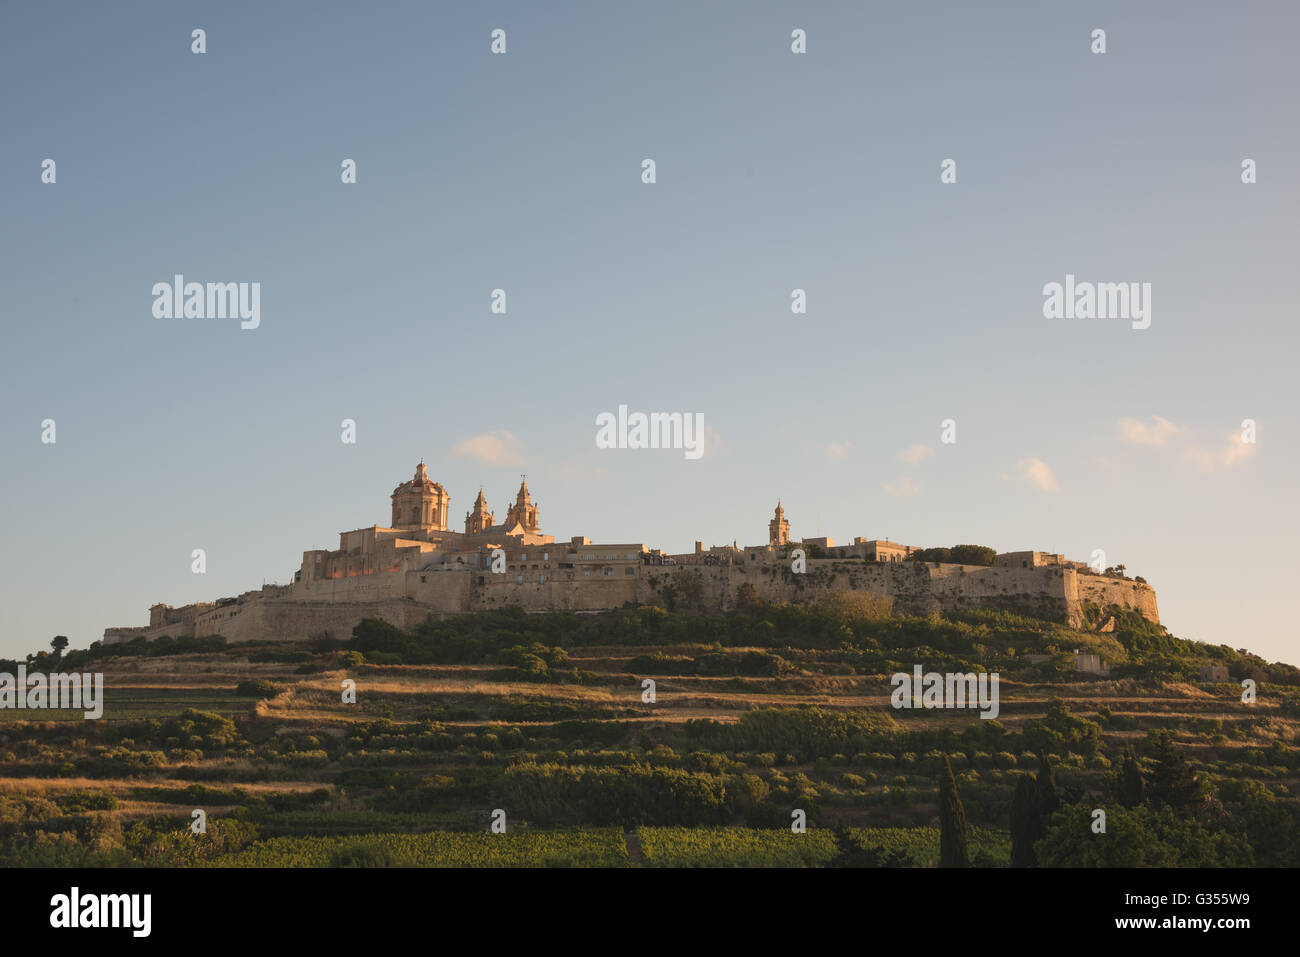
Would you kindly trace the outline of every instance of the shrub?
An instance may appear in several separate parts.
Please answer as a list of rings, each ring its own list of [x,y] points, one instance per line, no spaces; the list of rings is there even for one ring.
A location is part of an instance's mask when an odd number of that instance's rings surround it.
[[[257,679],[247,679],[239,682],[235,691],[235,696],[243,696],[263,698],[273,697],[279,694],[283,688],[268,679],[259,678]]]

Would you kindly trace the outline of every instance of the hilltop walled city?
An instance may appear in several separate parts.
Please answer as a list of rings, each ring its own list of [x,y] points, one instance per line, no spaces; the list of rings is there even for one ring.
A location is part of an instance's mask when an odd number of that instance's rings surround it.
[[[689,575],[692,610],[723,612],[734,609],[741,586],[749,584],[761,600],[802,602],[843,590],[889,597],[897,614],[925,614],[979,607],[1014,607],[1079,627],[1085,623],[1087,606],[1129,608],[1158,623],[1155,591],[1143,582],[1100,573],[1060,555],[1033,551],[1000,553],[992,566],[908,560],[919,549],[890,541],[855,537],[852,544],[838,545],[829,537],[791,541],[789,520],[778,502],[763,545],[696,546],[691,553],[670,554],[642,543],[597,543],[580,535],[561,541],[541,532],[540,511],[524,481],[499,523],[481,489],[461,531],[450,531],[450,497],[442,485],[431,480],[421,460],[412,479],[399,484],[391,494],[391,523],[341,532],[338,549],[306,551],[290,585],[269,585],[234,597],[176,607],[157,603],[150,608],[148,626],[106,628],[104,642],[220,634],[230,641],[305,640],[322,635],[345,639],[364,618],[378,618],[409,629],[429,618],[515,605],[529,612],[564,611],[591,613],[631,606],[672,604]],[[796,572],[794,550],[804,550],[803,571]]]

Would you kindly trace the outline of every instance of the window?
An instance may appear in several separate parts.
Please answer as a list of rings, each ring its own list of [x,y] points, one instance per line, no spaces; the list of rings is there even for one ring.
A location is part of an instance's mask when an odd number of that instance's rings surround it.
[[[525,578],[521,575],[517,575],[517,584],[523,584]]]
[[[613,569],[609,567],[605,567],[603,570],[604,576],[608,577],[612,576]]]
[[[546,581],[546,576],[544,575],[540,575],[539,578],[539,584],[544,584]]]
[[[545,552],[543,554],[543,561],[549,561],[549,553]]]
[[[585,576],[589,577],[592,573],[590,568],[584,568],[583,572],[584,576]]]
[[[625,576],[631,576],[635,574],[635,569],[629,566],[624,569],[625,573]]]
[[[521,561],[526,562],[527,560],[527,556],[526,552],[522,553],[521,554]]]

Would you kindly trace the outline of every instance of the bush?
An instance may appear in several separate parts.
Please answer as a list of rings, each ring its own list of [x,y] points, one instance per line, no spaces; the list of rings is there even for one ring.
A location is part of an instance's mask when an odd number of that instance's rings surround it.
[[[239,682],[235,691],[235,696],[242,696],[262,698],[267,698],[276,696],[283,690],[280,686],[267,679],[247,679]]]

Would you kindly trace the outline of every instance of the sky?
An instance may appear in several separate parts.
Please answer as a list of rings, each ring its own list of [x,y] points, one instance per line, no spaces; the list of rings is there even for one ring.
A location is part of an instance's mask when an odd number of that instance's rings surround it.
[[[481,487],[500,516],[526,473],[546,533],[688,551],[694,542],[762,544],[778,497],[797,537],[886,538],[922,547],[971,543],[1121,563],[1155,587],[1163,623],[1176,634],[1300,664],[1291,598],[1300,575],[1295,351],[1300,249],[1299,9],[1293,3],[615,3],[258,3],[6,4],[0,14],[0,310],[0,523],[0,656],[24,656],[62,633],[84,648],[110,626],[146,624],[149,604],[210,601],[291,578],[305,549],[336,548],[338,531],[390,522],[389,494],[423,460],[450,495],[454,529]],[[190,282],[260,282],[260,323],[155,317],[153,286],[180,273]],[[597,448],[596,416],[630,410],[703,414],[706,451]],[[1150,321],[1045,317],[1045,285],[1076,281],[1150,284]],[[205,30],[206,53],[192,53],[192,30]],[[506,313],[492,312],[493,289],[506,291]],[[505,30],[506,52],[492,53],[492,30]]]

